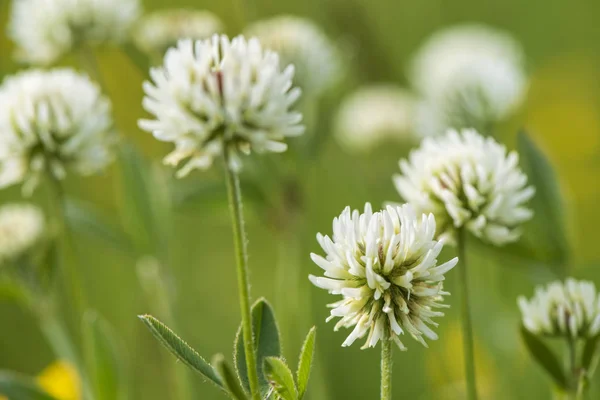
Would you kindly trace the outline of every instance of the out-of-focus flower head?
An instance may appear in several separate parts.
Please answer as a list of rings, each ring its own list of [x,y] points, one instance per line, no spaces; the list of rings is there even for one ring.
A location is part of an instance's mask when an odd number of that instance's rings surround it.
[[[140,5],[138,0],[13,0],[11,18],[9,24],[9,34],[17,45],[17,58],[27,63],[38,65],[47,65],[51,64],[83,42],[93,45],[109,42],[119,43],[127,40],[132,26],[140,14]]]
[[[444,244],[435,240],[436,223],[433,215],[416,214],[409,205],[389,207],[374,214],[368,202],[363,213],[348,207],[333,222],[333,238],[317,234],[317,240],[326,254],[326,258],[311,253],[312,260],[325,271],[324,277],[308,276],[316,287],[328,290],[331,294],[343,296],[342,300],[329,305],[332,309],[328,320],[340,317],[334,329],[355,327],[342,346],[350,346],[354,341],[368,335],[363,348],[375,347],[379,340],[392,340],[403,350],[407,350],[398,337],[406,332],[426,347],[425,337],[434,341],[438,337],[429,325],[438,326],[431,318],[445,315],[437,309],[447,307],[442,301],[447,292],[443,291],[444,274],[457,264],[457,257],[438,266],[437,259]]]
[[[7,204],[0,207],[0,267],[6,264],[16,261],[29,252],[40,242],[45,232],[45,220],[43,214],[40,209],[32,205],[24,204]]]
[[[342,59],[339,49],[318,25],[309,19],[287,15],[283,15],[254,23],[245,31],[248,37],[257,37],[264,47],[278,53],[284,64],[293,64],[296,68],[296,83],[308,94],[317,96],[333,87],[340,81],[344,74]]]
[[[211,12],[202,10],[170,9],[153,12],[141,18],[135,30],[133,35],[136,45],[147,54],[163,56],[166,51],[169,47],[176,46],[178,40],[187,38],[197,40],[210,38],[214,34],[222,32],[224,28],[224,24],[216,15]]]
[[[112,160],[116,135],[112,128],[111,103],[101,92],[100,88],[87,77],[69,69],[56,69],[51,71],[29,70],[6,78],[0,89],[0,188],[23,182],[24,194],[30,194],[38,183],[43,174],[48,173],[57,179],[63,179],[69,171],[84,175],[91,175],[106,167]]]
[[[49,394],[57,400],[80,400],[82,399],[80,378],[75,368],[68,362],[59,360],[51,364],[40,373],[37,379],[40,386]]]
[[[282,152],[286,150],[285,137],[301,135],[305,131],[301,123],[302,115],[291,109],[301,94],[300,89],[293,87],[294,67],[290,65],[282,70],[277,53],[263,49],[258,39],[246,40],[242,35],[231,40],[226,36],[213,35],[212,39],[197,41],[181,40],[177,47],[167,50],[163,67],[151,69],[152,82],[144,82],[144,108],[154,116],[154,120],[140,120],[139,124],[141,128],[152,133],[158,140],[175,143],[175,150],[165,158],[165,163],[175,166],[184,160],[185,164],[178,172],[178,176],[184,176],[194,169],[203,169],[211,166],[214,158],[222,155],[225,149],[229,160],[229,168],[236,171],[242,167],[239,152],[246,153]]]
[[[475,127],[479,129],[488,129],[509,115],[523,103],[528,86],[528,82],[524,67],[524,55],[521,46],[507,33],[481,25],[462,25],[445,29],[433,34],[417,52],[413,59],[409,69],[409,76],[414,87],[424,100],[423,106],[429,109],[420,115],[424,118],[431,118],[432,113],[440,123],[432,125],[425,122],[418,125],[422,134],[441,134],[449,127]]]
[[[534,195],[535,189],[527,184],[527,178],[518,165],[518,153],[512,152],[508,153],[505,147],[491,138],[484,138],[472,129],[465,129],[460,132],[451,129],[441,137],[424,139],[420,147],[412,152],[407,160],[400,160],[401,174],[394,176],[394,183],[402,198],[413,205],[418,212],[435,214],[440,228],[439,233],[441,239],[455,243],[457,229],[464,228],[486,241],[496,245],[501,245],[516,241],[520,236],[519,226],[534,214],[525,204]]]
[[[335,121],[335,134],[338,141],[346,150],[353,152],[367,152],[386,140],[401,140],[409,138],[412,132],[415,107],[415,99],[409,92],[399,87],[389,84],[380,84],[364,87],[357,90],[344,100],[340,106]]]
[[[523,326],[533,334],[577,338],[590,338],[600,333],[600,296],[597,292],[594,283],[587,281],[578,281],[569,277],[565,282],[557,281],[551,283],[546,286],[538,286],[535,290],[534,297],[529,300],[522,296],[518,298],[518,302],[522,315]]]

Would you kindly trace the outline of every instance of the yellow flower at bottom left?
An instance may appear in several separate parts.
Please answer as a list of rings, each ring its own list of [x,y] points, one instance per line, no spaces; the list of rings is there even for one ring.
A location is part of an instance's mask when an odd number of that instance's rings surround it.
[[[38,384],[47,392],[58,400],[81,400],[81,383],[76,369],[69,363],[65,361],[60,360],[54,362],[46,368],[38,375],[37,380]],[[1,396],[0,400],[4,400]]]

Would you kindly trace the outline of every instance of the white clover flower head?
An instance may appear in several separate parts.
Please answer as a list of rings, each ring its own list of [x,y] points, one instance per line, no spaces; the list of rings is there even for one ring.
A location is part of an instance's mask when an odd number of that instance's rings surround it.
[[[285,64],[293,64],[296,68],[296,82],[305,92],[317,96],[330,89],[340,82],[344,71],[341,53],[336,45],[319,26],[309,19],[288,15],[282,15],[257,22],[249,26],[246,32],[249,37],[257,37],[264,47],[278,53]]]
[[[449,28],[434,33],[415,55],[409,69],[409,76],[416,90],[430,103],[431,111],[440,112],[439,118],[444,121],[444,128],[451,126],[488,126],[507,117],[523,103],[528,86],[528,82],[524,67],[524,55],[521,46],[507,33],[486,26],[468,24]]]
[[[398,336],[406,332],[426,347],[425,337],[434,341],[438,335],[429,327],[438,325],[432,318],[445,315],[437,309],[449,306],[442,303],[444,295],[449,295],[443,289],[444,274],[457,264],[457,258],[437,266],[437,258],[444,244],[434,239],[436,224],[433,214],[418,216],[409,205],[389,206],[384,210],[373,213],[368,202],[362,214],[357,210],[351,211],[348,206],[333,222],[333,238],[317,234],[317,239],[327,257],[311,254],[312,259],[324,272],[325,277],[308,276],[313,284],[343,298],[330,305],[332,309],[328,321],[337,317],[341,318],[334,329],[355,327],[342,346],[350,346],[355,340],[368,335],[363,348],[375,347],[379,340],[393,340],[402,350],[406,349]]]
[[[31,64],[42,65],[48,65],[53,63],[73,49],[78,43],[85,42],[95,45],[110,42],[122,42],[127,40],[131,28],[141,12],[139,0],[13,0],[12,13],[9,24],[9,35],[15,42],[17,46],[17,59]]]
[[[186,38],[197,40],[210,38],[214,34],[218,33],[224,30],[224,24],[216,15],[209,11],[199,10],[174,9],[153,12],[141,18],[136,28],[133,33],[133,37],[136,44],[141,50],[148,54],[158,54],[162,57],[168,48],[176,45],[178,40]]]
[[[158,140],[175,143],[175,150],[165,158],[165,163],[176,166],[183,160],[188,160],[178,172],[178,176],[184,176],[194,169],[204,169],[212,165],[213,159],[227,150],[231,169],[240,170],[241,162],[238,153],[263,152],[282,152],[286,150],[285,138],[302,134],[305,128],[300,124],[303,115],[290,109],[300,96],[300,89],[291,86],[295,68],[291,65],[282,70],[276,53],[262,48],[260,42],[254,38],[247,41],[242,35],[230,40],[225,36],[214,35],[212,39],[199,41],[181,40],[176,47],[168,50],[162,67],[152,69],[150,73],[153,82],[144,82],[145,97],[143,103],[145,109],[154,116],[154,120],[139,120],[140,128],[152,133]]]
[[[69,170],[81,175],[91,175],[102,169],[112,161],[112,149],[117,137],[112,129],[111,106],[109,101],[101,92],[100,88],[87,77],[68,69],[56,69],[51,71],[29,70],[6,78],[0,89],[0,188],[22,182],[25,195],[31,194],[43,174],[50,173],[57,179],[63,179]]]
[[[45,222],[44,217],[41,211],[38,207],[27,204],[7,204],[0,207],[0,266],[15,261],[29,251],[39,243],[44,234],[45,228]]]
[[[391,84],[378,84],[362,88],[354,92],[342,102],[336,116],[334,133],[340,145],[350,152],[367,152],[374,149],[378,145],[389,139],[402,140],[410,137],[413,126],[413,116],[416,103],[414,98],[408,91]]]
[[[517,301],[522,314],[522,322],[525,328],[532,333],[539,335],[558,336],[574,338],[591,338],[600,333],[600,295],[591,281],[578,281],[569,277],[565,282],[557,281],[551,283],[544,287],[539,285],[535,290],[534,297],[529,300],[522,296]]]
[[[412,204],[418,212],[432,213],[436,216],[440,229],[440,238],[455,243],[457,229],[464,228],[478,237],[495,245],[501,245],[516,241],[520,235],[519,226],[532,217],[533,213],[525,204],[534,194],[534,188],[527,185],[527,178],[518,165],[518,155],[515,151],[508,153],[505,147],[491,138],[484,138],[473,129],[463,129],[462,131],[450,130],[443,136],[435,138],[425,138],[419,148],[410,153],[408,160],[400,160],[401,174],[395,175],[393,179],[396,187],[403,200]]]

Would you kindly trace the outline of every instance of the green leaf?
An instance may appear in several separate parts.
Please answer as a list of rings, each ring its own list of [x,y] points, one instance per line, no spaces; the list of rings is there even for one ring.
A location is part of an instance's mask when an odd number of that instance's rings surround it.
[[[128,234],[133,242],[138,254],[151,254],[156,255],[157,250],[166,248],[167,240],[170,230],[167,224],[168,219],[167,214],[171,208],[166,197],[168,193],[166,184],[159,179],[158,171],[131,145],[125,144],[120,147],[119,159],[120,173],[120,209],[125,228]]]
[[[123,51],[131,61],[139,70],[141,74],[145,77],[148,75],[150,67],[150,61],[148,57],[135,46],[136,45],[129,41],[122,45],[122,49]]]
[[[549,160],[525,132],[521,132],[518,137],[518,148],[521,159],[521,164],[530,182],[536,189],[536,193],[530,203],[534,211],[534,216],[531,222],[526,224],[522,240],[524,245],[518,251],[523,254],[529,254],[535,259],[546,263],[552,266],[562,275],[569,260],[570,253],[563,212],[563,201],[557,177]]]
[[[218,373],[225,387],[228,391],[232,398],[238,400],[244,400],[248,398],[246,394],[240,385],[240,383],[235,374],[233,370],[227,363],[224,358],[223,354],[218,354],[213,357],[212,363],[214,367]]]
[[[585,343],[584,349],[582,355],[582,367],[589,379],[593,374],[596,366],[600,358],[600,334],[588,339]]]
[[[285,400],[297,400],[298,396],[294,382],[294,379],[291,371],[284,361],[280,358],[274,357],[268,357],[264,359],[263,366],[263,371],[268,381],[270,386],[276,394]]]
[[[101,240],[112,247],[126,254],[131,254],[133,250],[131,242],[128,236],[119,228],[106,223],[106,217],[100,215],[98,211],[94,209],[93,205],[73,199],[66,199],[65,215],[68,223],[75,232],[87,235]]]
[[[301,350],[297,372],[298,398],[302,399],[306,391],[311,369],[313,359],[316,336],[316,327],[312,327],[307,335]]]
[[[548,373],[559,388],[566,389],[568,385],[568,381],[561,365],[561,364],[548,346],[535,335],[530,332],[523,326],[521,326],[521,334],[524,342],[530,353],[537,363]]]
[[[185,364],[193,370],[199,373],[208,379],[222,389],[224,389],[223,383],[211,365],[206,362],[197,352],[165,325],[155,318],[149,315],[138,316],[147,326],[155,337],[174,355]]]
[[[83,334],[85,358],[96,395],[96,400],[117,400],[127,398],[126,383],[126,370],[122,356],[123,350],[117,341],[116,333],[107,321],[102,318],[94,311],[88,311],[84,314],[83,321]]]
[[[281,350],[279,332],[274,313],[269,303],[263,298],[256,301],[252,307],[252,315],[255,347],[257,354],[257,365],[263,365],[263,360],[267,357],[277,357],[281,355]],[[238,375],[246,392],[250,392],[243,341],[242,327],[240,326],[238,330],[234,344],[234,361]],[[269,387],[267,380],[260,371],[259,367],[259,386],[261,394],[263,397],[268,393]]]
[[[10,400],[57,400],[45,392],[32,378],[9,371],[0,371],[0,395],[7,397]]]

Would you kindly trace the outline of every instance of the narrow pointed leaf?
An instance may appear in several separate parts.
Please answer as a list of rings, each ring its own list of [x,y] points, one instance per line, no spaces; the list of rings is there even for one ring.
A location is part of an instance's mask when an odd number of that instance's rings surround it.
[[[566,389],[568,384],[568,381],[561,365],[561,364],[549,347],[540,339],[527,330],[523,325],[521,328],[521,335],[526,346],[534,359],[550,376],[559,388]]]
[[[127,398],[126,384],[127,380],[126,375],[126,370],[122,356],[123,350],[117,341],[116,334],[108,322],[100,317],[96,312],[88,311],[83,318],[83,329],[85,353],[85,357],[88,368],[96,396],[96,400],[119,400]]]
[[[0,371],[0,397],[3,396],[11,400],[56,400],[55,398],[45,392],[32,378],[12,372],[6,371]]]
[[[281,355],[281,349],[279,332],[274,313],[269,303],[263,298],[256,301],[252,308],[252,315],[255,345],[257,353],[257,365],[263,365],[263,360],[267,357],[277,357]],[[243,343],[242,327],[240,326],[237,333],[234,345],[234,361],[238,375],[246,392],[250,392],[247,374],[245,353]],[[268,383],[259,368],[259,385],[261,394],[263,397],[268,393],[269,387]]]
[[[213,357],[212,364],[218,373],[225,387],[229,393],[232,398],[236,400],[245,400],[248,398],[246,394],[241,386],[239,381],[236,375],[231,367],[227,363],[222,354],[218,354]]]
[[[298,396],[294,382],[294,378],[290,369],[282,359],[274,357],[268,357],[264,359],[263,368],[264,375],[265,375],[272,390],[280,397],[284,400],[297,400]]]
[[[582,356],[582,367],[586,372],[586,373],[590,379],[593,373],[596,365],[600,356],[600,334],[586,340]]]
[[[518,137],[518,146],[522,167],[528,177],[529,183],[535,187],[536,193],[529,205],[535,210],[533,220],[525,225],[525,232],[522,239],[524,248],[520,249],[521,252],[532,254],[538,261],[542,261],[554,267],[557,272],[562,274],[570,256],[570,252],[563,213],[564,206],[557,177],[549,160],[530,137],[525,132],[521,132]]]
[[[119,227],[113,226],[105,222],[106,218],[99,214],[92,205],[73,199],[67,199],[65,209],[67,221],[74,231],[101,240],[111,247],[126,254],[132,254],[133,250],[131,242],[126,234]]]
[[[306,391],[307,387],[313,360],[316,337],[316,327],[312,327],[309,332],[305,340],[301,350],[297,372],[298,399],[302,399]]]
[[[155,318],[149,315],[138,316],[146,325],[157,339],[174,355],[191,369],[199,373],[222,389],[224,388],[221,380],[211,365],[206,362],[197,352],[165,325]]]

